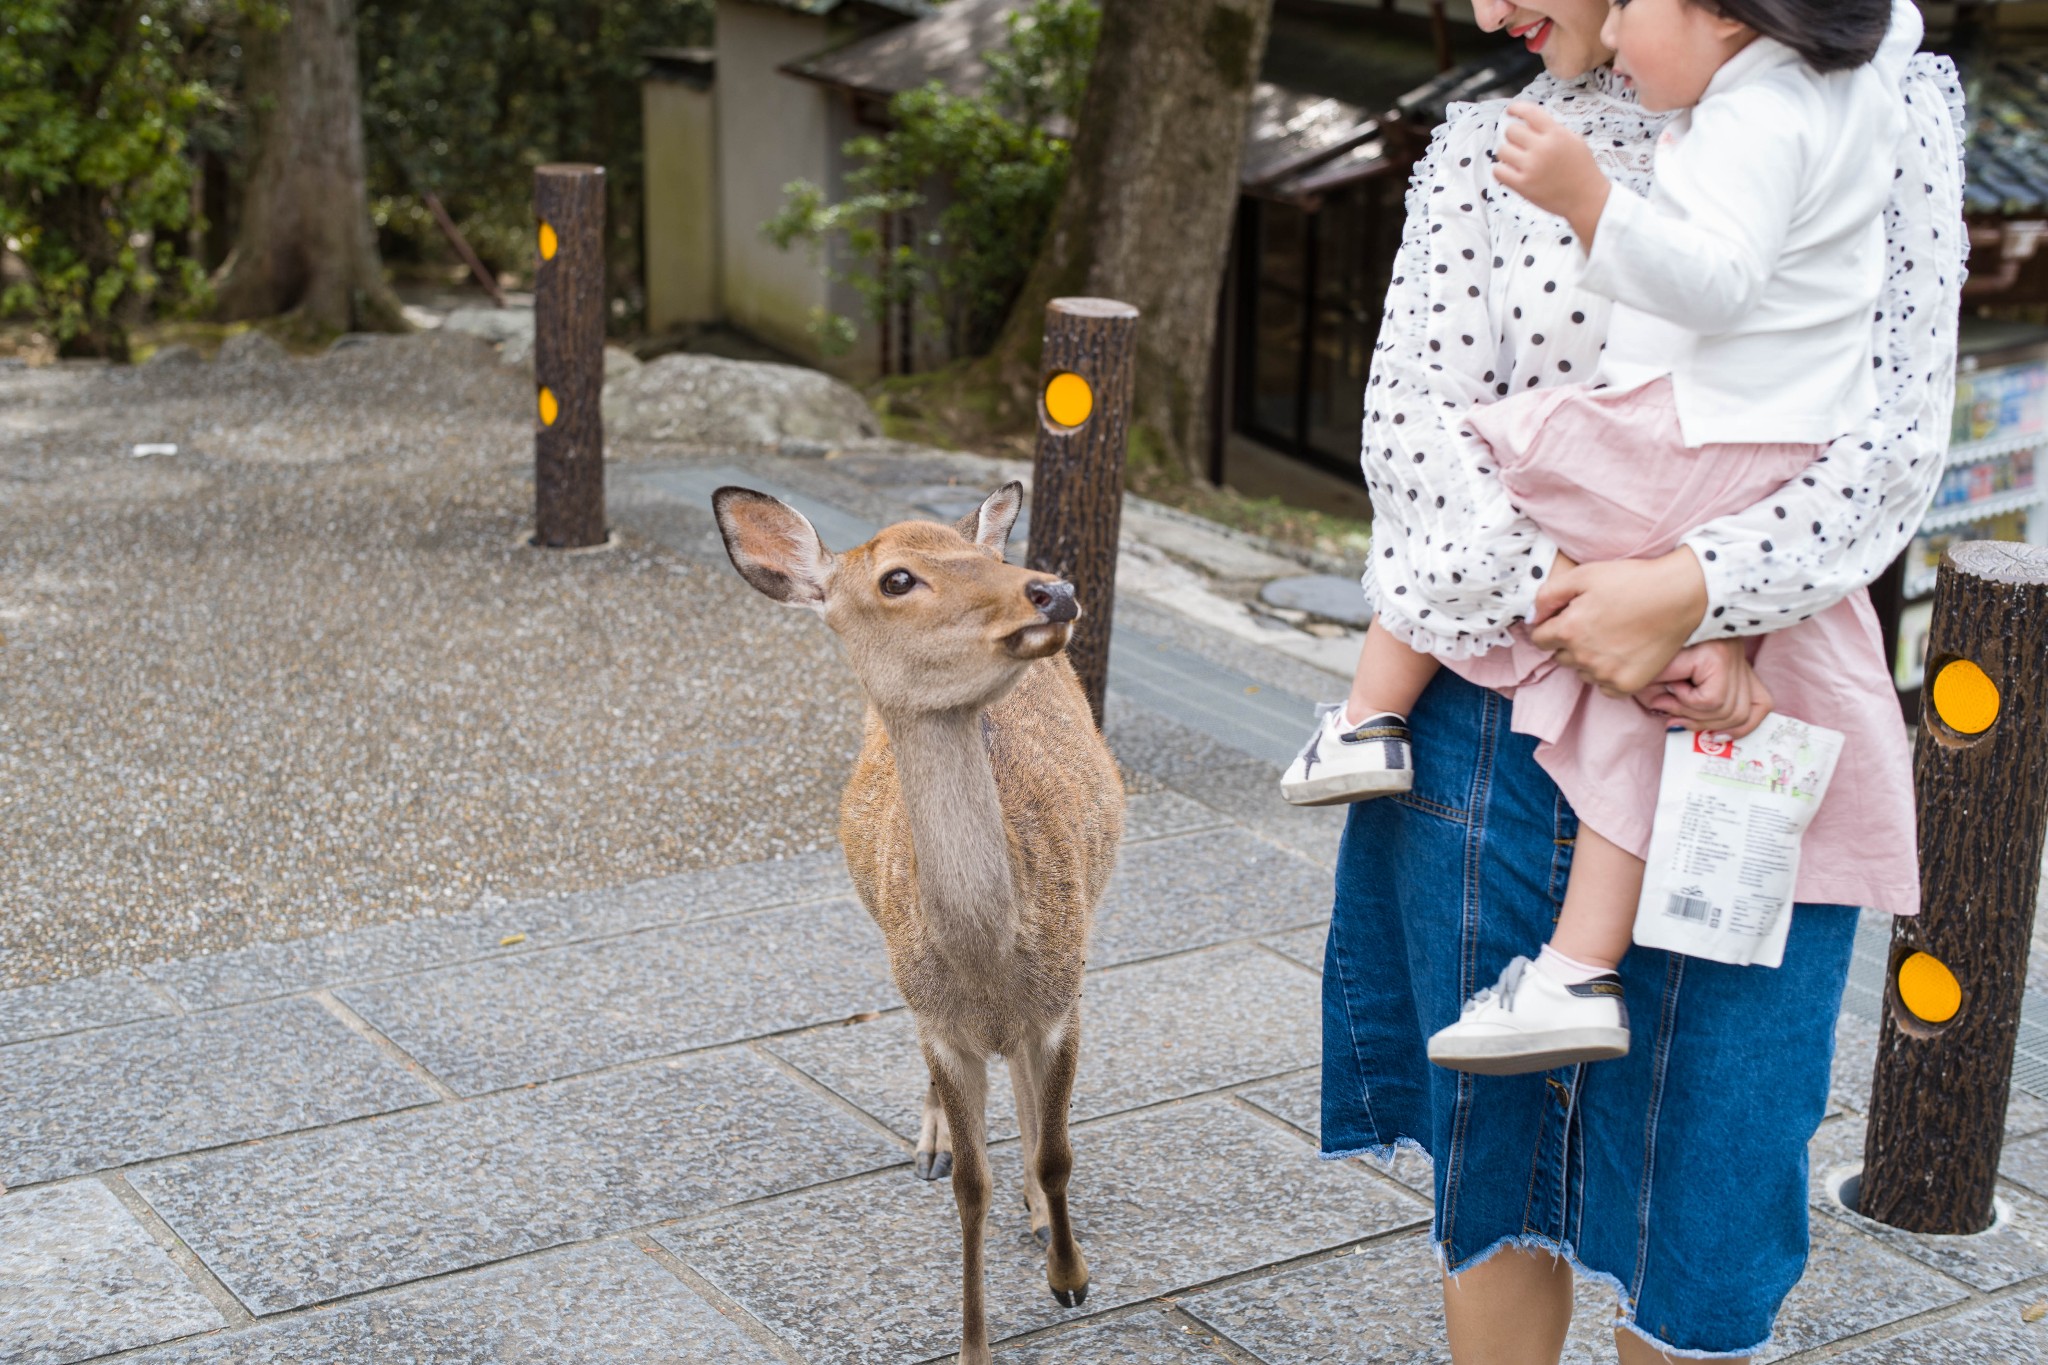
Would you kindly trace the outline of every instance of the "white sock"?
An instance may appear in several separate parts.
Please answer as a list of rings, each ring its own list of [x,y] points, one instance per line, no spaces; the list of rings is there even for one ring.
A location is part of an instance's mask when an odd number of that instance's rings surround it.
[[[1536,969],[1558,984],[1568,986],[1581,984],[1612,972],[1612,968],[1583,963],[1562,953],[1547,943],[1542,949],[1534,964]]]

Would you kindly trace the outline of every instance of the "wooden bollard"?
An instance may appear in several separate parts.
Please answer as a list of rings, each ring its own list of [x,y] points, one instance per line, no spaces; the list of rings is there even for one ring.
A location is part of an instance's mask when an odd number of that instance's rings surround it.
[[[604,493],[604,448],[601,406],[605,346],[604,171],[600,166],[555,163],[537,168],[535,197],[539,260],[535,285],[536,469],[536,525],[533,544],[551,549],[599,546],[607,540]]]
[[[1864,1161],[1855,1203],[1862,1215],[1915,1233],[1978,1233],[1993,1224],[1994,1194],[2048,821],[2048,549],[2000,542],[1971,542],[1952,547],[1939,569],[1915,766],[1923,909],[1919,917],[1895,920]]]
[[[1061,298],[1048,304],[1039,395],[1039,434],[1034,465],[1028,564],[1035,570],[1053,573],[1072,583],[1083,612],[1067,651],[1088,695],[1097,724],[1101,725],[1107,680],[1124,466],[1134,385],[1137,309],[1105,298]]]

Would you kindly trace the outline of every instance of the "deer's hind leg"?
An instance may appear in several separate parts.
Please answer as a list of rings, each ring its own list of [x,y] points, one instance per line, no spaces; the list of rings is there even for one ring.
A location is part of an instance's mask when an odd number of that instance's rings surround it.
[[[962,1344],[958,1365],[993,1365],[988,1343],[985,1307],[984,1234],[991,1187],[985,1142],[985,1114],[988,1085],[985,1059],[978,1055],[970,1056],[928,1042],[925,1049],[929,1068],[953,1139],[952,1185],[962,1233]]]
[[[1035,1093],[1031,1107],[1035,1113],[1035,1151],[1026,1155],[1037,1179],[1027,1182],[1027,1199],[1032,1184],[1036,1185],[1045,1210],[1048,1282],[1055,1298],[1065,1306],[1078,1307],[1086,1301],[1090,1280],[1087,1264],[1073,1233],[1067,1199],[1073,1156],[1068,1130],[1069,1111],[1080,1046],[1080,1010],[1077,1002],[1052,1038],[1029,1040],[1021,1050],[1030,1053],[1028,1071]],[[1020,1095],[1019,1110],[1025,1108],[1025,1099]]]
[[[914,1172],[918,1179],[934,1181],[946,1178],[953,1168],[952,1137],[935,1080],[929,1083],[924,1103],[919,1137],[915,1151]]]

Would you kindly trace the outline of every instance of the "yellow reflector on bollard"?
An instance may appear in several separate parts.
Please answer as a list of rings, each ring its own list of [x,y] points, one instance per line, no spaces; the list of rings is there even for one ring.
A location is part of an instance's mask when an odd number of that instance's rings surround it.
[[[559,415],[559,402],[550,388],[543,386],[539,389],[538,404],[540,420],[544,426],[553,426]]]
[[[1091,387],[1080,375],[1069,372],[1063,372],[1054,376],[1047,386],[1044,398],[1047,414],[1054,423],[1071,429],[1086,422],[1092,413],[1094,399]]]
[[[1945,964],[1925,952],[1915,952],[1900,965],[1897,981],[1900,1000],[1915,1017],[1929,1023],[1945,1023],[1958,1012],[1961,1002],[1960,986],[1955,976]]]
[[[539,225],[538,244],[540,257],[544,261],[552,260],[558,251],[558,238],[556,232],[549,223],[544,221]]]
[[[2001,703],[1999,688],[1978,665],[1967,660],[1955,660],[1943,667],[1935,678],[1932,694],[1934,709],[1943,723],[1959,734],[1976,735],[1988,730],[1997,720]]]

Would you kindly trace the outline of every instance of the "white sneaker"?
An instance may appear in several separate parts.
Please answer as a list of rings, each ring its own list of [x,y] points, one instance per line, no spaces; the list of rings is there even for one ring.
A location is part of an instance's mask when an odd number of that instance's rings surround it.
[[[1295,805],[1320,806],[1350,803],[1410,790],[1413,780],[1410,733],[1404,719],[1390,714],[1372,715],[1355,727],[1345,724],[1343,703],[1318,705],[1317,727],[1281,780],[1283,798]]]
[[[1529,959],[1517,956],[1509,963],[1494,986],[1480,990],[1465,1004],[1460,1021],[1436,1032],[1428,1042],[1429,1061],[1454,1070],[1489,1075],[1522,1074],[1627,1055],[1631,1041],[1622,982],[1613,972],[1567,987],[1534,968]]]

